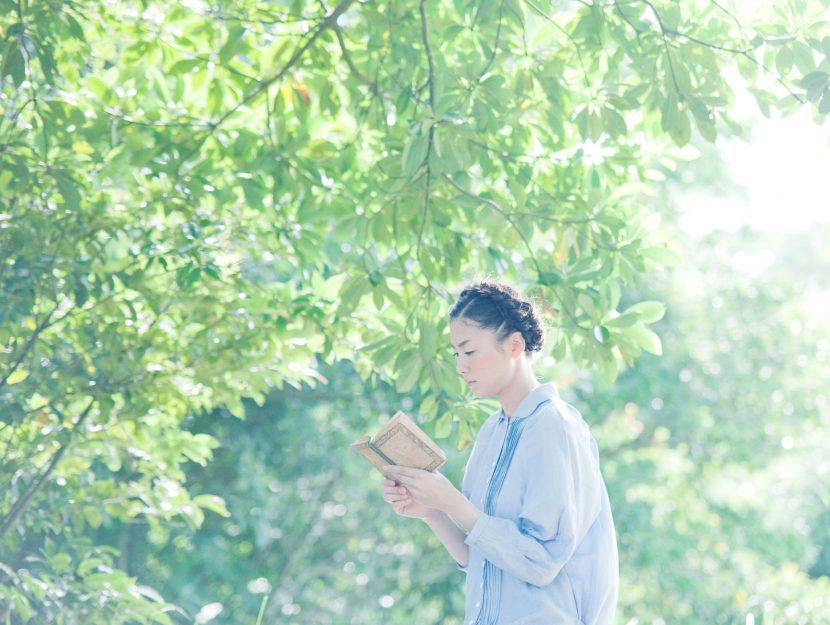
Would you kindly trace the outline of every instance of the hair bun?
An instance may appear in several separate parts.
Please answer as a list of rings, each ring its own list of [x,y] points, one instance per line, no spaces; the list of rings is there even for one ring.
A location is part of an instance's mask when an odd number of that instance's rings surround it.
[[[535,352],[542,349],[544,342],[544,331],[539,317],[530,301],[522,298],[514,289],[507,285],[494,282],[483,281],[463,288],[458,300],[450,309],[450,319],[459,318],[469,319],[481,327],[497,331],[497,339],[502,340],[512,333],[517,331],[521,333],[524,340],[526,352]]]

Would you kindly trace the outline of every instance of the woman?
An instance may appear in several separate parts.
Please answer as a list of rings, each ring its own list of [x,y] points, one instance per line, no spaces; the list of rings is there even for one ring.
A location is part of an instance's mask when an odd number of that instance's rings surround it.
[[[553,384],[540,384],[533,373],[530,356],[543,347],[543,329],[531,303],[519,297],[511,287],[495,283],[485,282],[466,287],[450,311],[450,335],[459,373],[477,397],[496,397],[502,406],[482,424],[466,468],[461,493],[441,473],[394,466],[385,467],[384,498],[401,515],[424,520],[467,576],[465,625],[612,625],[618,592],[618,559],[615,532],[606,488],[600,473],[597,446],[577,410],[560,398]]]

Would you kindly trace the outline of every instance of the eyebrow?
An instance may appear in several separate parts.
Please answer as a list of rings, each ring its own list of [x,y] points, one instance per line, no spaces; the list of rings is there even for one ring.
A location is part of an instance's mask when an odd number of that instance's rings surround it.
[[[470,341],[470,339],[465,339],[458,344],[457,348],[460,348]],[[451,345],[452,346],[455,348],[457,346]]]

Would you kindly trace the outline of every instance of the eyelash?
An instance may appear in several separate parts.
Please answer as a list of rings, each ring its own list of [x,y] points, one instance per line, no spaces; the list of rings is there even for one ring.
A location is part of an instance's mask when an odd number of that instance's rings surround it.
[[[471,351],[468,351],[463,353],[467,356],[473,355],[471,354],[475,353],[475,350]],[[452,354],[457,358],[459,354],[457,353]]]

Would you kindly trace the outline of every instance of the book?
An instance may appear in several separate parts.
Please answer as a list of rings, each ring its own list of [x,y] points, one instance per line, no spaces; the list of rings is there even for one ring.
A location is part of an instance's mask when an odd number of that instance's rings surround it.
[[[383,465],[398,465],[432,471],[443,465],[447,458],[445,453],[404,411],[398,411],[393,417],[374,437],[362,436],[355,440],[350,446],[383,474]]]

